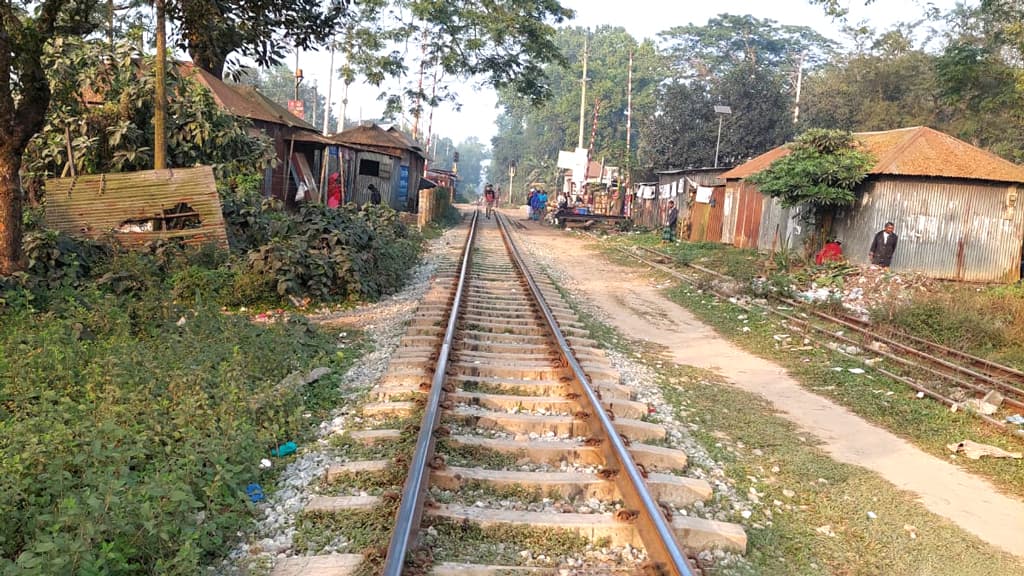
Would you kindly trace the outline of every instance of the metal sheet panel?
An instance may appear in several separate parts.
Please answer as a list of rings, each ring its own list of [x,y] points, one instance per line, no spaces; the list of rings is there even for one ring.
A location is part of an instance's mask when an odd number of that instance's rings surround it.
[[[399,159],[386,154],[361,150],[356,152],[355,159],[352,167],[355,179],[351,195],[345,199],[360,205],[369,204],[371,195],[368,189],[370,184],[374,184],[380,193],[382,204],[394,207],[392,195],[393,183],[397,183],[398,175],[397,167]],[[360,175],[358,171],[361,160],[367,160],[379,162],[379,169],[378,176]]]
[[[46,180],[46,226],[73,235],[97,239],[111,234],[124,245],[140,245],[158,239],[180,238],[190,245],[213,242],[227,249],[227,237],[221,205],[212,168],[208,166],[190,168],[93,175]],[[159,230],[159,225],[153,226],[157,230],[140,232],[117,232],[126,221],[140,222],[144,221],[167,222],[167,212],[182,203],[187,204],[199,218],[199,227],[179,230]]]
[[[764,201],[764,197],[753,184],[743,182],[738,186],[737,201],[735,205],[736,215],[736,224],[732,244],[739,248],[756,248],[758,242],[760,225]]]
[[[844,253],[850,261],[859,264],[868,264],[868,250],[875,234],[889,221],[894,222],[899,241],[892,265],[894,271],[910,271],[937,278],[982,282],[1012,282],[1019,279],[1022,244],[1024,240],[1024,220],[1017,199],[1017,185],[988,182],[931,178],[886,176],[869,180],[858,203],[852,208],[837,214],[834,231],[843,242]]]
[[[741,181],[731,181],[726,183],[723,205],[723,218],[721,238],[721,242],[727,244],[732,244],[737,220],[737,210],[736,206],[738,197],[738,193]]]
[[[694,203],[692,213],[692,219],[689,240],[700,242],[720,242],[722,235],[722,224],[724,209],[725,186],[718,186],[713,188],[712,197],[712,202],[708,204]]]

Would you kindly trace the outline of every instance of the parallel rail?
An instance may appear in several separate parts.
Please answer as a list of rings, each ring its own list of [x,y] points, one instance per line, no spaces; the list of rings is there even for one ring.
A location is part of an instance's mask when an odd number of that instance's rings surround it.
[[[407,553],[415,544],[426,499],[430,472],[430,465],[434,457],[436,442],[436,431],[440,420],[442,399],[444,394],[443,388],[451,349],[457,327],[466,279],[470,266],[479,215],[479,211],[474,211],[461,262],[456,290],[451,305],[451,310],[425,408],[423,422],[420,428],[396,519],[395,526],[389,545],[382,574],[386,576],[400,576],[403,571]]]
[[[575,375],[578,391],[587,401],[590,414],[598,419],[605,438],[601,445],[606,458],[606,469],[613,468],[616,482],[628,507],[639,512],[636,522],[642,539],[650,557],[670,575],[690,576],[692,572],[688,563],[667,523],[662,511],[647,489],[645,481],[591,385],[588,377],[575,357],[550,308],[547,304],[529,269],[523,261],[515,242],[508,230],[508,225],[504,216],[499,216],[499,224],[502,230],[504,239],[514,262],[527,282],[534,298],[541,311],[562,356]]]
[[[878,350],[872,350],[908,370],[940,379],[955,387],[981,394],[995,389],[1005,394],[1004,405],[1024,410],[1024,373],[1013,368],[904,333],[892,333],[887,337],[877,332],[869,325],[852,317],[838,317],[790,299],[780,298],[779,301],[834,326],[857,333],[867,340],[881,343],[900,354]],[[768,312],[830,339],[854,345],[861,343],[816,325],[804,318],[785,313],[771,306],[757,306]],[[949,406],[956,405],[957,401],[929,386],[925,386],[911,378],[874,365],[874,368],[881,373]],[[620,252],[695,286],[699,285],[700,281],[676,269],[617,246]],[[642,252],[678,264],[683,264],[673,256],[648,247],[637,246]],[[723,279],[733,280],[731,277],[695,264],[684,264],[693,270]],[[1008,427],[1004,421],[982,414],[974,414],[984,421],[1005,431]],[[935,353],[942,354],[945,358],[938,357]]]
[[[604,471],[615,481],[639,535],[658,574],[677,576],[691,576],[693,571],[658,503],[649,492],[642,472],[633,460],[622,437],[616,430],[611,416],[607,413],[584,368],[577,359],[541,289],[528,268],[509,229],[510,224],[504,216],[498,215],[498,225],[508,252],[519,274],[523,278],[565,365],[570,367],[575,379],[574,385],[581,403],[586,406],[584,417],[599,424],[600,435],[599,444],[605,459]],[[466,244],[446,330],[436,366],[408,476],[405,483],[392,537],[382,573],[386,576],[400,576],[403,572],[407,555],[415,547],[427,494],[431,464],[435,458],[434,450],[442,405],[445,399],[444,385],[452,343],[455,338],[466,281],[472,262],[473,245],[477,232],[478,213],[475,211]]]

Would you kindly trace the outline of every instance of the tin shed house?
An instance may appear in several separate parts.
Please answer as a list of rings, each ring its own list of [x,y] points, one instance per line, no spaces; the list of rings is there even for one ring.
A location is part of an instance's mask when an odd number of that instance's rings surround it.
[[[369,185],[374,185],[381,194],[382,203],[390,206],[396,210],[407,211],[415,203],[420,180],[423,176],[425,156],[421,146],[411,138],[395,128],[386,130],[375,124],[355,126],[332,136],[331,140],[340,147],[343,164],[345,200],[362,205],[370,201]]]
[[[845,256],[854,264],[868,265],[868,251],[874,235],[888,221],[894,222],[899,241],[892,265],[894,270],[920,273],[935,278],[979,282],[1013,282],[1020,279],[1021,257],[1024,240],[1024,217],[1018,204],[1018,191],[1024,181],[1024,168],[941,132],[923,126],[888,131],[859,133],[854,135],[877,162],[859,187],[857,203],[836,213],[831,233],[842,241]],[[789,151],[780,146],[722,175],[727,181],[727,204],[733,194],[723,230],[723,241],[767,250],[780,245],[796,247],[805,231],[795,209],[786,211],[773,199],[761,195],[745,178],[770,166]]]

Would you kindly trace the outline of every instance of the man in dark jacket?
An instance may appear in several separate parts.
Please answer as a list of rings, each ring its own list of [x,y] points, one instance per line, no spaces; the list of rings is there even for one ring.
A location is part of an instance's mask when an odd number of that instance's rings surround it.
[[[679,212],[674,201],[669,201],[666,226],[663,236],[663,241],[674,242],[678,223],[678,218]]]
[[[891,222],[886,222],[884,229],[876,234],[869,250],[869,256],[872,264],[887,268],[891,265],[891,261],[897,247],[898,237],[894,232],[894,224]]]
[[[382,201],[381,194],[375,185],[371,183],[368,187],[368,191],[370,192],[370,203],[374,205],[380,205]]]

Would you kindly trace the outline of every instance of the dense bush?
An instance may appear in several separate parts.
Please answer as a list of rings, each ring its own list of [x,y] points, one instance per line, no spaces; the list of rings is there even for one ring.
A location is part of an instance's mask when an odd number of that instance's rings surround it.
[[[375,299],[399,289],[406,280],[418,256],[421,243],[420,235],[400,222],[397,212],[385,206],[367,206],[361,209],[351,203],[334,210],[318,204],[305,204],[295,213],[282,212],[254,195],[231,195],[225,201],[225,215],[234,248],[248,251],[236,268],[237,275],[226,301],[231,304],[244,304],[239,297],[264,303],[277,302],[288,296],[307,297],[324,302],[341,302],[362,299]]]
[[[333,342],[301,325],[255,326],[246,319],[204,308],[189,312],[165,301],[138,315],[134,308],[154,301],[128,293],[122,296],[82,289],[67,299],[53,298],[50,312],[8,309],[0,321],[0,485],[0,574],[195,574],[220,553],[251,518],[244,492],[246,484],[262,480],[256,464],[275,446],[302,430],[303,398],[293,393],[267,393],[288,372],[333,358]]]

